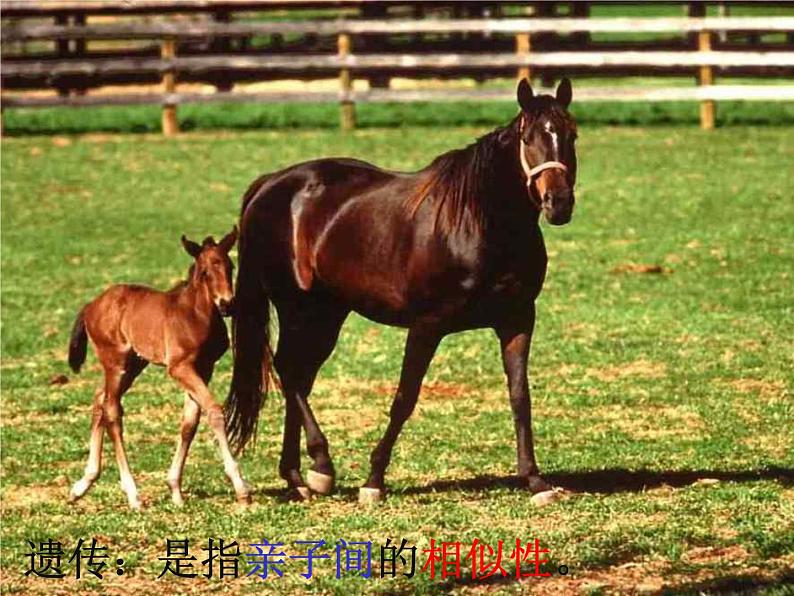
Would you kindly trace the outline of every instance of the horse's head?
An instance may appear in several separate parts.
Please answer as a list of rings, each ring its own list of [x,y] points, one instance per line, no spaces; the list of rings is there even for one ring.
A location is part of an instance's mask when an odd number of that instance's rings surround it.
[[[236,243],[238,231],[236,226],[217,244],[212,236],[205,238],[201,245],[188,239],[183,235],[181,239],[186,252],[195,260],[193,271],[194,278],[199,285],[205,287],[212,301],[223,316],[230,315],[234,299],[233,280],[233,265],[228,253]]]
[[[517,87],[517,99],[522,111],[518,119],[519,149],[519,158],[530,196],[551,224],[561,225],[570,221],[575,201],[574,192],[577,166],[575,148],[577,130],[575,122],[567,110],[572,98],[572,88],[569,79],[563,79],[557,88],[555,96],[545,95],[535,96],[528,81],[523,78]]]

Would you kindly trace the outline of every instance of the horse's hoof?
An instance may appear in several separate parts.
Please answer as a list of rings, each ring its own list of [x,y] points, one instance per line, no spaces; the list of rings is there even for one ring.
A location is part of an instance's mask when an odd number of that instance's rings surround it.
[[[242,495],[236,497],[236,501],[237,505],[245,508],[252,504],[252,500],[250,495],[246,494]]]
[[[69,504],[73,504],[77,502],[82,496],[83,495],[79,495],[72,491],[71,490],[68,496],[67,501]]]
[[[563,499],[564,497],[562,491],[553,489],[551,490],[543,491],[532,495],[531,500],[532,504],[538,507],[543,507]]]
[[[184,505],[184,501],[182,495],[176,493],[172,493],[171,497],[172,503],[174,506],[181,507]]]
[[[361,487],[359,490],[359,504],[372,504],[382,502],[385,498],[385,490],[368,487]]]
[[[307,473],[306,478],[306,485],[315,493],[325,496],[330,494],[334,487],[334,477],[330,475],[324,474],[310,469]]]
[[[311,500],[312,496],[311,490],[306,486],[296,486],[298,487],[293,487],[288,490],[285,496],[286,501],[293,502],[300,502],[307,501]]]

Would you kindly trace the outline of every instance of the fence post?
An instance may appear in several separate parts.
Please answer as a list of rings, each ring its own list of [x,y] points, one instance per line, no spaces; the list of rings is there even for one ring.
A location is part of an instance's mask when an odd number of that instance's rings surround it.
[[[531,42],[529,33],[518,33],[516,36],[516,53],[522,57],[528,57],[531,49]],[[517,76],[519,81],[525,78],[529,80],[530,78],[530,69],[528,65],[523,65],[518,67]]]
[[[163,105],[162,110],[162,133],[166,136],[173,136],[179,132],[176,110],[176,105],[166,100]],[[162,85],[164,93],[169,94],[174,93],[176,89],[176,76],[173,69],[167,69],[162,76]],[[174,59],[176,52],[176,42],[172,37],[161,41],[161,59]]]
[[[79,58],[84,58],[86,53],[86,39],[77,39],[74,43],[74,54]],[[84,26],[86,23],[86,15],[83,13],[78,13],[73,18],[73,22],[75,26]],[[85,86],[74,88],[74,93],[77,95],[84,95],[88,92]]]
[[[352,91],[352,80],[350,70],[346,68],[341,68],[339,78],[341,99],[340,110],[340,122],[342,130],[348,131],[354,129],[356,124],[355,106],[349,95]],[[338,55],[342,60],[350,54],[351,45],[349,33],[341,33],[338,37]]]
[[[231,49],[231,39],[227,37],[214,37],[210,43],[210,48],[213,53],[228,54]],[[233,86],[231,78],[225,72],[217,76],[213,77],[213,82],[218,92],[228,92],[232,90]],[[227,11],[218,11],[213,14],[213,20],[217,23],[231,23],[231,14]]]
[[[68,57],[70,45],[68,39],[56,39],[56,45],[57,55],[59,59],[64,59]],[[59,83],[56,77],[56,84],[55,84],[59,96],[64,97],[68,96],[70,92],[69,87],[63,83]],[[67,15],[58,13],[55,17],[55,24],[59,26],[68,26],[69,20]]]
[[[710,130],[714,128],[715,122],[715,102],[712,100],[702,100],[700,106],[700,118],[701,128],[705,130]],[[713,84],[713,70],[711,66],[702,65],[699,69],[699,84],[702,86]],[[707,52],[711,51],[711,32],[707,31],[700,31],[698,34],[698,48],[700,52]]]

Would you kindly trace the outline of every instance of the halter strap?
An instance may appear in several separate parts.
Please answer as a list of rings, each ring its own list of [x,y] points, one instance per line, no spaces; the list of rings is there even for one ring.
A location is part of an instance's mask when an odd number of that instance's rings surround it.
[[[559,169],[567,172],[568,168],[564,163],[557,161],[546,161],[534,167],[530,167],[525,156],[525,148],[526,146],[523,140],[520,140],[520,160],[522,168],[527,178],[526,184],[529,189],[531,185],[534,177],[546,170],[551,169]]]

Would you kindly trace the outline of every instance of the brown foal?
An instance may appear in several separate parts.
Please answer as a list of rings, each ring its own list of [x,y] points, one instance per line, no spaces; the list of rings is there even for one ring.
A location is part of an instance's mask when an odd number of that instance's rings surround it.
[[[182,245],[195,261],[190,268],[188,279],[166,293],[138,285],[114,285],[85,306],[77,316],[69,345],[69,365],[77,373],[85,360],[87,344],[89,338],[104,372],[104,383],[94,395],[89,456],[84,475],[71,489],[71,500],[77,500],[86,493],[100,475],[103,437],[105,427],[114,445],[122,487],[133,510],[141,508],[136,486],[128,465],[123,439],[121,398],[149,363],[165,366],[169,375],[186,390],[179,441],[167,478],[174,504],[183,504],[181,482],[185,461],[203,411],[219,444],[226,474],[233,484],[238,503],[249,503],[249,488],[243,480],[227,441],[222,407],[214,399],[208,388],[215,364],[228,348],[227,330],[222,318],[231,309],[233,297],[232,280],[233,266],[228,254],[238,238],[236,227],[218,243],[210,236],[200,245],[182,236]]]

